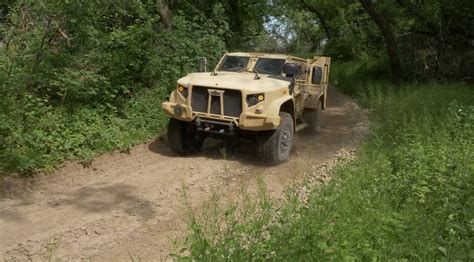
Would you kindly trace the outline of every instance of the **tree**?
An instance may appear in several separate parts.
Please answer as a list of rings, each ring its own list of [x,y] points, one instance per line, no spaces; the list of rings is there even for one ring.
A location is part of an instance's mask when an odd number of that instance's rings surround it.
[[[392,82],[396,85],[400,85],[401,75],[401,64],[396,41],[390,25],[386,17],[382,13],[377,10],[371,0],[358,0],[362,5],[379,29],[383,37],[387,51],[388,56],[390,64]]]

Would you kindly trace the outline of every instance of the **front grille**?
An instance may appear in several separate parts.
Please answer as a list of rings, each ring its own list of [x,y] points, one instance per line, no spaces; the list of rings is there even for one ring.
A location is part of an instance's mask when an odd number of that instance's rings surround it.
[[[208,104],[208,100],[211,99],[210,113],[220,115],[221,113],[220,96],[210,95],[208,89],[225,91],[223,94],[224,110],[223,114],[226,116],[239,117],[242,111],[242,96],[240,91],[236,90],[228,90],[218,89],[210,87],[196,86],[192,86],[192,93],[191,106],[193,109],[193,111],[207,113]]]
[[[192,93],[191,106],[193,110],[193,111],[207,113],[208,99],[209,95],[207,91],[207,88],[197,86],[193,86],[192,89]]]

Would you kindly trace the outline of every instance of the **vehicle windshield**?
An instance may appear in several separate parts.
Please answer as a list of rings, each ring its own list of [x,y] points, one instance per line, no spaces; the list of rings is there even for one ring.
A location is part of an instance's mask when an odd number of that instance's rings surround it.
[[[260,58],[257,62],[254,69],[259,73],[264,74],[277,75],[281,75],[282,71],[285,61],[284,59],[279,59]]]
[[[250,58],[249,57],[237,56],[226,56],[222,64],[219,69],[219,71],[227,71],[236,72],[244,70],[247,66]]]

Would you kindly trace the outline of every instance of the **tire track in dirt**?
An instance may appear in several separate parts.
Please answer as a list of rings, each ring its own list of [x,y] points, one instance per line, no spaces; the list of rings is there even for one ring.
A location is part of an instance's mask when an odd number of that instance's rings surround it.
[[[327,110],[323,111],[322,130],[318,135],[306,135],[303,129],[295,138],[295,149],[288,162],[276,167],[265,167],[257,165],[251,143],[240,142],[226,145],[215,141],[206,142],[204,150],[196,156],[180,158],[175,156],[161,138],[149,144],[134,147],[128,154],[112,153],[97,158],[90,167],[85,168],[78,164],[70,164],[51,174],[28,179],[8,177],[0,179],[0,257],[7,261],[47,260],[51,257],[65,261],[88,259],[99,261],[129,260],[131,256],[145,260],[170,259],[169,255],[173,250],[172,240],[186,235],[186,227],[182,219],[181,189],[185,186],[192,203],[196,206],[208,199],[213,189],[218,188],[236,192],[241,185],[254,186],[257,175],[262,178],[271,194],[277,197],[281,195],[285,187],[302,180],[304,171],[336,158],[340,150],[353,151],[367,132],[368,115],[350,99],[331,87],[329,91]]]

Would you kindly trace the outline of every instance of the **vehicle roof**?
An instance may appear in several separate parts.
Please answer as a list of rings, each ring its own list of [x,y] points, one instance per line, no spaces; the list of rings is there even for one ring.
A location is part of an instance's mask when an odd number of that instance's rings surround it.
[[[283,59],[287,59],[298,60],[304,62],[308,61],[305,59],[288,55],[284,54],[274,54],[268,53],[248,52],[230,52],[232,53],[227,53],[227,55],[236,56],[240,56],[264,58]]]

